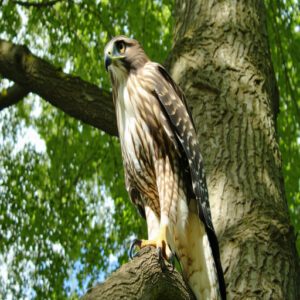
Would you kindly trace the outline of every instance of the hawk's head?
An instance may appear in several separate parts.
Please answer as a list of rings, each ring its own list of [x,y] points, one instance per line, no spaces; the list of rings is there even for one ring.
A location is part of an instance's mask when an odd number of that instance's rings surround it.
[[[136,71],[141,67],[149,60],[140,44],[136,40],[129,38],[125,36],[117,36],[112,39],[106,46],[104,51],[105,57],[105,66],[108,71],[116,76],[123,74],[127,74],[131,71]]]

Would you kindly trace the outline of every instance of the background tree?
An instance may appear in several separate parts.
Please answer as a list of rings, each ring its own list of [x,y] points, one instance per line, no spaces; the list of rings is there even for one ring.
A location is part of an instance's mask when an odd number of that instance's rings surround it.
[[[152,60],[167,64],[176,80],[185,91],[198,129],[200,143],[206,164],[214,219],[221,244],[222,257],[229,291],[233,298],[247,297],[296,299],[298,259],[294,247],[294,237],[289,222],[281,172],[281,160],[275,137],[275,123],[278,112],[277,130],[282,157],[287,199],[294,227],[299,231],[299,135],[299,63],[296,59],[300,49],[299,30],[299,7],[296,1],[266,1],[266,11],[261,1],[179,1],[173,6],[173,1],[144,1],[33,1],[1,1],[0,20],[0,44],[0,73],[2,77],[0,103],[1,110],[0,187],[0,246],[2,275],[0,292],[4,298],[10,295],[15,298],[75,298],[96,281],[101,280],[117,266],[127,261],[127,248],[132,237],[145,235],[145,225],[129,202],[125,189],[118,140],[78,120],[116,135],[114,116],[107,75],[104,70],[102,59],[103,48],[110,36],[123,33],[132,35],[140,41]],[[270,57],[267,36],[270,42],[272,57],[281,96],[279,103]],[[266,16],[268,23],[268,34],[266,30]]]

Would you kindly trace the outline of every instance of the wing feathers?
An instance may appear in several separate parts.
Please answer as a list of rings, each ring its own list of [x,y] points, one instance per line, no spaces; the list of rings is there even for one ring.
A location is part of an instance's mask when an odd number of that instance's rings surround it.
[[[172,79],[165,69],[156,63],[157,75],[155,79],[155,87],[153,93],[159,101],[163,110],[168,118],[177,138],[179,144],[184,152],[180,155],[187,158],[194,194],[196,199],[199,217],[205,225],[212,251],[218,275],[220,290],[222,299],[226,299],[226,290],[220,258],[218,241],[212,223],[205,176],[203,163],[194,124],[184,96],[182,92]]]

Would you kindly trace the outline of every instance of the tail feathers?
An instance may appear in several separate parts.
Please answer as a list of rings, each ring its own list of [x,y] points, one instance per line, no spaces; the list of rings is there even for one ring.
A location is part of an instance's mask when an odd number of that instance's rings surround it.
[[[214,259],[208,238],[203,224],[196,213],[190,212],[186,226],[185,235],[180,238],[180,245],[177,243],[176,251],[182,267],[183,274],[195,295],[198,300],[217,300],[221,299],[219,285],[218,277],[215,264]]]
[[[215,232],[209,228],[207,228],[207,234],[210,246],[211,251],[212,249],[212,254],[214,258],[214,261],[216,270],[218,277],[219,286],[221,297],[222,300],[226,300],[226,288],[223,271],[221,263],[219,248],[219,246],[217,238]]]

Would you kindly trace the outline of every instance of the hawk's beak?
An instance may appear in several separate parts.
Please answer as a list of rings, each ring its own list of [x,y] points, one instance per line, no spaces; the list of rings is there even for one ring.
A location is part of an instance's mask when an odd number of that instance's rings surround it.
[[[110,56],[106,54],[105,57],[105,66],[107,72],[108,70],[108,68],[112,61],[111,57]]]
[[[125,58],[125,56],[124,55],[120,55],[117,51],[115,47],[111,53],[110,51],[106,54],[105,55],[105,65],[106,71],[108,71],[108,67],[112,64],[113,61],[115,61]]]

